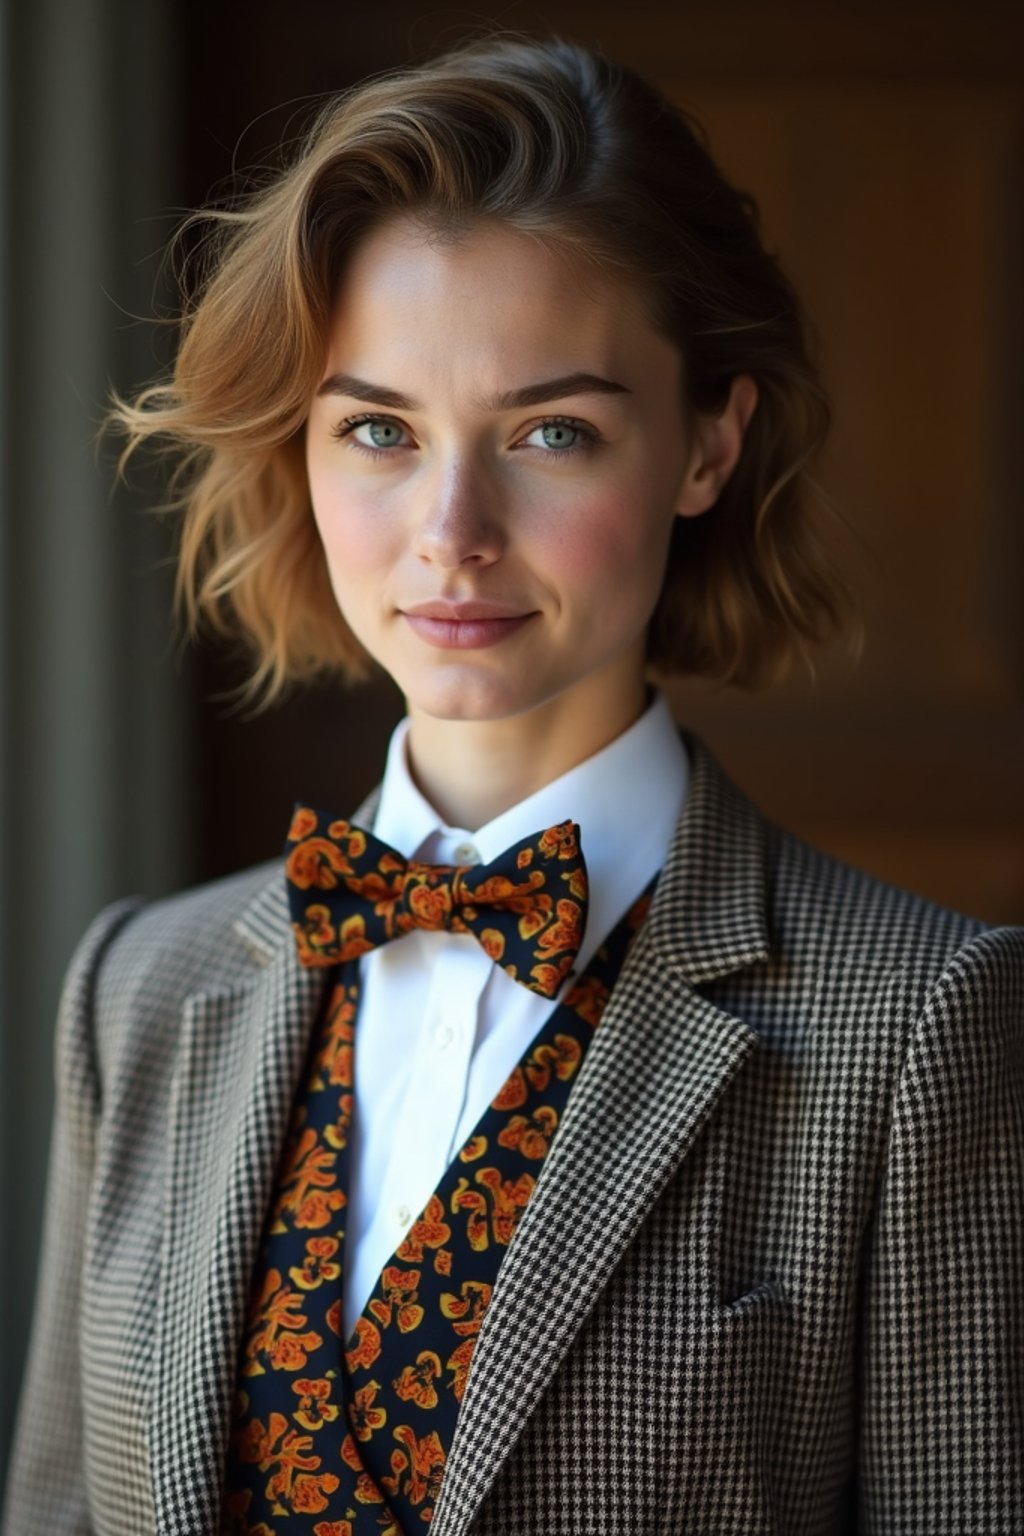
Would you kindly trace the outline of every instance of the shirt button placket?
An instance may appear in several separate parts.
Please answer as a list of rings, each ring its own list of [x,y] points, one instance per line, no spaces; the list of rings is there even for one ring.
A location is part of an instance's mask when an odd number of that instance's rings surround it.
[[[410,1093],[396,1129],[392,1178],[396,1185],[388,1203],[397,1232],[396,1246],[403,1239],[451,1160],[453,1140],[464,1102],[478,997],[492,965],[474,940],[439,936],[431,971],[430,984],[424,1003],[423,1029],[411,1075]],[[430,1115],[423,1115],[423,1105],[429,1105]]]

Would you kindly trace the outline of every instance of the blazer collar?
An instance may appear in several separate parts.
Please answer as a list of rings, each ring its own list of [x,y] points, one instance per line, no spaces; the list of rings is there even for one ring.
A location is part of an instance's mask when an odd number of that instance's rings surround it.
[[[765,853],[766,822],[755,806],[726,774],[711,751],[692,732],[680,730],[691,759],[692,773],[687,796],[645,923],[649,943],[677,975],[695,986],[767,958],[770,950],[767,920]]]

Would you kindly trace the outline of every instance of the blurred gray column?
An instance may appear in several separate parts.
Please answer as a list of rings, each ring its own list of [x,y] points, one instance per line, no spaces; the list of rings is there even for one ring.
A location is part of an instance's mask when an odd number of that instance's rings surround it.
[[[94,441],[108,382],[130,390],[166,362],[168,338],[132,318],[169,301],[156,276],[177,205],[173,156],[178,109],[170,0],[0,0],[3,105],[0,204],[3,232],[0,328],[0,723],[0,1381],[0,1469],[5,1467],[31,1309],[52,1101],[52,1031],[61,979],[76,941],[103,903],[136,891],[154,895],[187,883],[191,817],[188,664],[178,662],[170,628],[171,533],[147,511],[155,486],[112,494],[109,451],[101,460]]]

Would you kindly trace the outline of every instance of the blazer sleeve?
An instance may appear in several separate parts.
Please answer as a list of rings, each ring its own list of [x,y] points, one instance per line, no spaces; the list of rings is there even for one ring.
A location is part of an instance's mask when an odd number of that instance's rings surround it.
[[[14,1436],[2,1523],[2,1536],[37,1536],[48,1530],[66,1536],[87,1536],[89,1525],[83,1454],[79,1307],[87,1213],[102,1097],[94,1049],[93,1014],[98,972],[108,945],[142,900],[132,896],[108,906],[93,920],[74,952],[63,983],[56,1030],[55,1055],[56,1094],[35,1308]]]
[[[896,1094],[864,1291],[857,1530],[874,1536],[962,1536],[970,1531],[995,1536],[1024,1532],[1024,928],[988,929],[959,949],[930,990],[910,1035]]]

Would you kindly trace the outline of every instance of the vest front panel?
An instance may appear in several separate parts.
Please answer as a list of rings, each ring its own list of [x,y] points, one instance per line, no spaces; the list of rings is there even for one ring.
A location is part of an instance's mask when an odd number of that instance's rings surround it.
[[[626,954],[647,912],[656,876],[549,1016],[457,1155],[384,1269],[348,1340],[342,1338],[343,1267],[358,1000],[358,960],[338,965],[327,991],[325,1011],[312,1037],[307,1070],[297,1095],[260,1247],[240,1351],[220,1528],[234,1536],[281,1536],[301,1530],[320,1536],[411,1536],[431,1523],[480,1327],[501,1266],[563,1115],[576,1077]]]

